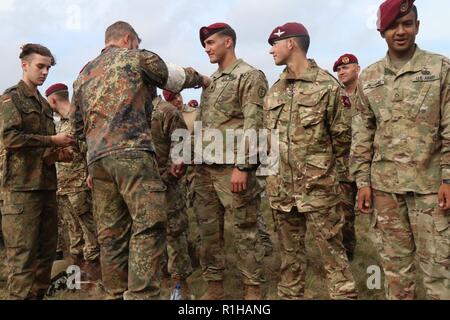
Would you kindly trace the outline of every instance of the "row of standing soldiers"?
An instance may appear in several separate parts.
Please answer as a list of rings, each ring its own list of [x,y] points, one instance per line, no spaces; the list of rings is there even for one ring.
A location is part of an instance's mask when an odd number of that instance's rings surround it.
[[[92,193],[97,240],[99,245],[103,285],[110,298],[155,299],[160,297],[161,261],[168,244],[171,267],[184,264],[174,262],[188,256],[180,247],[186,248],[186,219],[181,214],[179,180],[185,172],[182,164],[173,164],[169,155],[174,142],[170,137],[175,129],[187,129],[180,112],[156,97],[156,87],[178,92],[185,88],[204,87],[197,119],[205,129],[214,128],[220,131],[262,129],[279,130],[279,141],[269,141],[270,146],[279,145],[279,172],[267,178],[266,192],[275,220],[280,244],[281,264],[278,294],[282,299],[302,299],[305,294],[306,262],[305,237],[308,229],[319,248],[326,272],[329,294],[332,299],[357,299],[358,293],[349,262],[353,248],[343,246],[343,227],[353,219],[356,194],[358,211],[372,214],[386,279],[387,297],[393,299],[415,299],[415,274],[414,259],[417,253],[428,298],[449,299],[449,247],[448,210],[450,206],[449,145],[450,63],[447,58],[421,50],[414,42],[419,27],[417,10],[412,1],[387,0],[380,8],[379,30],[388,43],[389,53],[385,58],[364,70],[354,97],[348,97],[335,79],[306,56],[311,39],[303,24],[289,23],[274,29],[268,38],[275,64],[288,66],[270,90],[264,74],[235,56],[236,33],[228,24],[219,23],[200,29],[200,39],[211,62],[220,66],[210,79],[189,68],[181,68],[167,63],[154,53],[138,49],[140,40],[133,28],[125,22],[114,23],[106,32],[106,49],[82,70],[75,84],[71,110],[68,123],[76,138],[67,133],[56,134],[50,105],[26,83],[34,83],[36,88],[45,77],[32,78],[33,66],[52,66],[51,53],[33,51],[34,60],[24,53],[24,80],[2,96],[1,119],[2,142],[6,152],[3,171],[4,202],[2,216],[9,272],[8,291],[13,298],[40,298],[47,286],[56,248],[56,162],[72,162],[75,149],[85,156]],[[223,282],[226,264],[223,236],[224,214],[228,213],[232,222],[238,268],[245,288],[245,299],[263,299],[264,249],[258,226],[262,187],[255,176],[258,166],[247,161],[251,155],[247,154],[245,164],[227,165],[220,161],[193,165],[193,206],[200,236],[200,264],[208,287],[201,299],[218,300],[225,298]],[[186,288],[191,269],[170,270]],[[335,67],[352,64],[351,57],[341,57]]]

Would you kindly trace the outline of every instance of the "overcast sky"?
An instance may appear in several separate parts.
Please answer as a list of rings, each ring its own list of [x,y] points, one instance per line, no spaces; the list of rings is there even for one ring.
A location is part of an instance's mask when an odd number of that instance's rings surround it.
[[[29,42],[42,44],[50,48],[56,56],[58,64],[53,69],[41,92],[54,82],[64,82],[71,86],[83,66],[98,55],[103,47],[105,29],[117,20],[123,20],[132,24],[143,40],[141,47],[158,53],[163,59],[182,66],[192,66],[202,73],[212,74],[217,66],[211,65],[198,39],[198,32],[201,27],[216,22],[227,22],[237,31],[238,37],[237,55],[266,73],[270,84],[276,81],[281,69],[274,66],[267,41],[270,33],[274,28],[287,22],[302,22],[310,32],[312,42],[309,56],[314,59],[324,68],[331,70],[334,61],[342,54],[348,52],[356,54],[364,67],[382,58],[386,52],[386,45],[376,30],[376,12],[383,0],[231,0],[218,1],[204,0],[127,0],[0,0],[0,46],[1,64],[0,91],[17,83],[21,76],[19,56],[21,46]],[[450,29],[447,24],[450,10],[450,0],[416,0],[422,24],[418,44],[424,49],[450,56]],[[185,93],[186,98],[198,98],[199,92],[191,90]]]

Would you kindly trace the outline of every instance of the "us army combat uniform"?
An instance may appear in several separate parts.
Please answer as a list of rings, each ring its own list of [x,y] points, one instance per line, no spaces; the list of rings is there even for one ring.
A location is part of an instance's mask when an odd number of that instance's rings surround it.
[[[37,97],[22,80],[18,85],[9,89],[5,92],[0,110],[1,131],[2,143],[6,151],[3,170],[4,206],[2,212],[2,219],[9,274],[7,286],[11,299],[34,299],[43,298],[50,282],[51,270],[56,251],[57,235],[56,169],[54,165],[46,165],[43,158],[53,150],[51,138],[55,133],[52,110],[45,99],[38,93]]]
[[[174,280],[186,280],[192,273],[192,268],[188,250],[188,228],[189,224],[186,209],[186,204],[184,196],[178,180],[170,174],[172,138],[172,134],[177,130],[188,130],[182,115],[174,106],[158,97],[152,102],[155,108],[152,118],[152,135],[158,162],[159,170],[163,181],[167,187],[166,195],[168,200],[167,215],[168,220],[167,225],[167,248],[169,260],[168,263],[168,270]]]
[[[339,182],[335,159],[345,154],[348,130],[348,126],[341,123],[340,106],[340,87],[336,80],[326,72],[319,68],[313,60],[309,60],[309,68],[301,75],[296,77],[284,72],[279,80],[269,91],[265,105],[265,128],[272,130],[279,130],[280,162],[280,170],[278,175],[268,177],[266,191],[276,218],[282,258],[281,279],[278,288],[278,295],[284,299],[301,299],[305,292],[306,259],[305,240],[306,231],[310,229],[323,258],[328,281],[328,290],[332,299],[356,298],[355,284],[342,240],[342,228],[345,221],[343,213],[336,210],[336,206],[339,202]]]
[[[99,256],[99,246],[97,241],[96,226],[93,215],[91,193],[86,183],[87,175],[87,167],[83,152],[77,148],[72,148],[75,157],[71,163],[57,163],[58,190],[57,194],[59,213],[67,225],[69,236],[70,246],[69,250],[71,255],[77,258],[81,258],[87,261],[95,261]],[[61,116],[61,119],[56,128],[57,133],[71,133],[71,127],[69,117]]]
[[[449,215],[439,208],[437,194],[443,180],[450,179],[450,62],[447,58],[416,48],[414,56],[402,68],[395,67],[388,56],[364,70],[360,79],[359,97],[357,112],[353,120],[352,170],[359,188],[371,186],[374,191],[374,225],[382,240],[383,249],[381,255],[386,276],[387,295],[388,299],[415,299],[415,273],[414,258],[417,253],[428,298],[437,299],[450,299],[450,232],[448,227]]]
[[[194,191],[194,208],[199,226],[201,241],[200,258],[205,282],[224,281],[225,261],[225,252],[222,239],[223,217],[227,212],[233,220],[233,232],[237,256],[237,266],[240,270],[245,286],[256,286],[263,283],[263,266],[264,248],[258,235],[257,220],[257,201],[260,191],[256,178],[256,170],[249,173],[247,191],[237,194],[231,192],[231,175],[237,164],[227,164],[223,158],[216,161],[212,159],[203,159],[203,164],[195,166]],[[212,77],[213,83],[203,92],[199,116],[197,120],[202,122],[203,130],[218,129],[224,138],[226,130],[258,130],[262,128],[263,112],[262,108],[264,96],[267,92],[267,81],[263,73],[255,69],[240,59],[224,70],[215,72]],[[228,150],[236,160],[236,149],[224,150],[224,156]],[[205,142],[203,151],[208,147]],[[210,165],[206,164],[208,160]]]
[[[185,69],[167,64],[156,54],[142,50],[129,50],[111,46],[103,50],[101,55],[87,65],[79,76],[74,85],[74,104],[76,108],[76,131],[78,138],[86,137],[89,172],[93,180],[94,215],[96,219],[98,231],[98,239],[101,249],[101,259],[103,282],[107,291],[112,297],[130,299],[154,299],[160,296],[160,260],[166,246],[166,223],[167,219],[165,194],[166,188],[160,177],[151,134],[151,124],[149,120],[153,107],[151,102],[156,96],[156,87],[164,88],[177,93],[183,88],[201,86],[203,78],[191,68]]]

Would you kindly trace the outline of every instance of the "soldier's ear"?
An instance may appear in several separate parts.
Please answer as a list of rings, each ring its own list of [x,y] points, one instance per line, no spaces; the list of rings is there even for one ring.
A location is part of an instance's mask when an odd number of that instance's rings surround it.
[[[28,68],[29,64],[29,63],[26,59],[22,59],[21,62],[21,66],[23,71],[26,72]]]
[[[416,23],[417,23],[416,27],[417,31],[416,29],[416,34],[417,36],[420,30],[420,20],[417,20]]]

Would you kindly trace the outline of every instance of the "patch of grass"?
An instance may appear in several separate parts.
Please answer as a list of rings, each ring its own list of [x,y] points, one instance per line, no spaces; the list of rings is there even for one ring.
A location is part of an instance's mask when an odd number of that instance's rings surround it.
[[[384,287],[384,278],[381,290],[368,290],[366,283],[368,277],[367,268],[373,265],[380,265],[377,251],[370,240],[371,236],[369,217],[362,216],[357,218],[356,228],[357,226],[358,243],[354,260],[352,264],[353,273],[358,285],[361,300],[385,300]],[[306,297],[314,299],[329,299],[324,271],[319,252],[309,235],[307,239],[308,247],[308,267],[306,283]],[[265,286],[267,300],[278,300],[277,289],[279,278],[280,257],[278,251],[278,244],[277,237],[274,232],[274,225],[271,213],[266,204],[264,212],[268,227],[271,232],[275,250],[273,256],[265,258],[265,269],[267,282]],[[226,227],[226,249],[227,265],[225,287],[228,299],[233,300],[242,299],[244,293],[239,272],[236,267],[231,229],[227,222]],[[104,298],[103,293],[98,290],[93,291],[65,292],[52,299],[56,300],[95,300]],[[191,291],[197,299],[206,291],[206,284],[201,277],[201,270],[197,269],[188,280]],[[5,282],[5,277],[1,277],[5,273],[3,264],[4,258],[4,251],[0,253],[0,300],[6,299]],[[189,211],[191,226],[191,240],[197,239],[196,223],[193,213]],[[166,299],[170,298],[170,289],[167,284],[162,290],[162,297]],[[423,287],[419,285],[419,298],[424,297]]]

